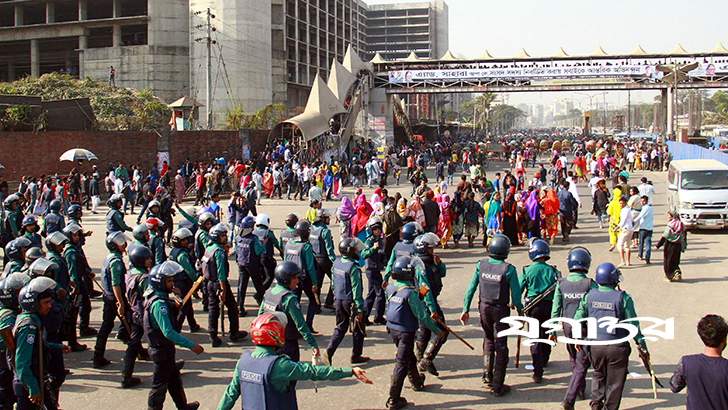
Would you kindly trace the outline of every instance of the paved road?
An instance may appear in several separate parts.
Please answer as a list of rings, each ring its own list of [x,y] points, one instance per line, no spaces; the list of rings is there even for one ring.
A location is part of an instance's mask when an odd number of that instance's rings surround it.
[[[513,369],[516,339],[509,340],[511,356],[506,382],[515,389],[505,398],[495,399],[482,387],[482,331],[478,324],[476,307],[470,326],[461,326],[457,320],[462,307],[464,292],[476,262],[486,256],[484,247],[436,250],[449,269],[440,300],[448,323],[476,347],[474,352],[451,336],[435,362],[441,374],[439,378],[428,375],[426,392],[413,392],[407,383],[402,395],[422,409],[558,409],[570,377],[568,357],[564,345],[556,345],[542,385],[535,385],[523,365],[531,362],[527,347],[522,348],[521,369]],[[633,296],[638,315],[663,319],[675,317],[675,339],[649,342],[655,370],[665,386],[680,356],[702,351],[703,347],[695,331],[698,319],[708,313],[727,315],[723,289],[728,276],[721,267],[727,242],[725,233],[720,231],[699,231],[690,234],[688,251],[683,254],[683,283],[667,283],[663,279],[661,250],[654,256],[652,265],[645,265],[635,257],[636,266],[624,270],[622,288]],[[74,371],[62,388],[61,403],[64,409],[120,408],[131,409],[145,408],[151,373],[151,363],[138,362],[136,373],[144,381],[139,388],[124,390],[119,388],[121,363],[124,345],[111,339],[106,356],[114,363],[105,370],[91,369],[92,350],[66,355],[66,366]],[[387,397],[395,349],[383,326],[369,327],[363,353],[373,359],[364,366],[375,385],[364,385],[352,378],[336,382],[319,382],[317,394],[311,381],[298,384],[299,408],[304,409],[383,409]],[[200,357],[187,350],[178,350],[178,359],[186,359],[183,377],[189,401],[200,400],[203,409],[214,409],[231,378],[235,364],[242,350],[252,348],[249,339],[237,344],[227,343],[217,348],[211,348],[204,333],[187,335],[207,349]],[[571,244],[565,245],[556,240],[550,262],[566,272],[566,256],[571,245],[585,245],[593,254],[592,273],[597,264],[608,261],[619,264],[617,252],[610,253],[606,229],[600,230],[596,218],[588,214],[590,206],[586,203],[580,213],[580,229],[573,231]],[[658,400],[653,399],[650,382],[635,352],[632,353],[629,369],[642,377],[629,377],[621,407],[628,409],[684,408],[685,397],[660,388]],[[105,254],[103,214],[89,215],[84,217],[84,227],[96,231],[87,243],[86,250],[91,266],[100,267]],[[636,172],[630,180],[646,176],[655,182],[655,243],[659,238],[666,222],[665,191],[665,173]],[[260,209],[270,215],[273,228],[277,231],[284,227],[283,217],[291,211],[306,212],[306,202],[264,199]],[[323,349],[334,327],[334,314],[325,311],[315,319],[315,328],[322,333],[315,338]],[[334,365],[348,365],[352,338],[346,337],[334,359]],[[514,248],[508,261],[518,267],[529,264],[526,247]],[[100,320],[100,300],[93,300],[92,326],[98,327]],[[198,321],[205,327],[206,319],[199,301],[195,301]],[[409,186],[389,186],[390,194],[409,192]],[[588,189],[583,182],[578,188],[582,198],[590,196]],[[241,318],[241,329],[248,329],[253,317]],[[302,348],[302,358],[310,359],[311,350]],[[499,169],[497,163],[487,170],[490,177]],[[576,409],[588,409],[588,402],[577,402]],[[247,309],[255,311],[253,299],[249,296]],[[81,339],[92,348],[95,339]],[[173,408],[172,400],[167,398],[167,408]],[[334,236],[338,241],[338,228],[333,228]],[[127,223],[133,222],[134,216],[126,216]],[[351,196],[352,187],[343,191]],[[364,189],[367,196],[373,191]],[[332,201],[326,206],[337,206]]]

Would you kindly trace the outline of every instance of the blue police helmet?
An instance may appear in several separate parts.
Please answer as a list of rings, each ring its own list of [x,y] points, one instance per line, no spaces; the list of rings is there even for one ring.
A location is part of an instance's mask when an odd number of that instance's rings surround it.
[[[121,247],[127,244],[127,242],[131,242],[131,240],[125,233],[121,231],[117,231],[111,233],[107,236],[105,241],[107,249],[112,252],[121,252]]]
[[[45,241],[46,247],[49,252],[55,252],[55,246],[62,246],[69,241],[68,237],[61,232],[60,231],[56,231],[46,237]]]
[[[151,251],[148,247],[139,245],[132,247],[129,251],[129,258],[132,265],[133,266],[140,269],[146,269],[145,261],[152,259],[152,255]]]
[[[596,275],[595,280],[598,284],[603,285],[616,285],[619,281],[620,272],[618,268],[613,264],[609,262],[606,262],[599,265],[596,270]]]
[[[421,225],[415,222],[409,222],[401,228],[401,237],[403,242],[407,243],[411,243],[417,236],[423,232]]]
[[[545,256],[545,260],[550,259],[550,249],[549,245],[545,240],[541,239],[535,239],[531,241],[529,248],[529,257],[532,261],[539,258],[544,258]]]
[[[32,279],[31,281],[20,290],[18,297],[19,303],[24,313],[33,313],[40,310],[40,300],[51,297],[51,290],[55,289],[56,285],[55,281],[45,276],[41,276]]]
[[[424,268],[422,261],[418,257],[402,256],[395,260],[392,270],[392,278],[399,280],[411,281],[413,278],[416,271]]]
[[[255,218],[251,216],[247,216],[242,220],[241,225],[242,230],[240,234],[241,236],[245,236],[249,234],[254,230],[255,226]]]
[[[225,244],[228,238],[227,237],[229,230],[226,225],[222,223],[218,223],[211,228],[209,232],[209,237],[211,241],[220,244]],[[222,239],[225,238],[225,241]]]
[[[27,248],[31,245],[31,241],[27,238],[22,236],[9,242],[5,247],[5,255],[12,260],[20,260],[24,255]]]
[[[77,204],[72,204],[74,205],[69,206],[67,210],[67,213],[69,217],[75,217],[78,213],[82,213],[82,208],[81,206]]]
[[[490,257],[500,260],[505,260],[509,253],[511,245],[509,238],[507,236],[500,234],[496,234],[491,240],[488,248]]]
[[[49,205],[49,209],[52,211],[58,212],[60,211],[62,207],[62,203],[59,200],[55,199],[51,201]]]
[[[433,248],[440,242],[440,238],[433,233],[429,232],[424,234],[417,236],[414,241],[414,246],[415,250],[418,255],[428,255],[428,248]]]
[[[580,246],[574,246],[570,251],[567,257],[567,263],[569,271],[581,271],[586,272],[589,270],[592,258],[589,250],[584,247]]]
[[[34,224],[37,224],[37,218],[33,215],[28,215],[24,217],[22,221],[22,227],[24,228],[26,226]]]
[[[300,275],[301,271],[297,265],[293,262],[289,261],[284,261],[276,266],[274,273],[275,278],[278,283],[284,287],[289,288],[291,280],[294,276]]]
[[[18,297],[17,292],[25,286],[31,279],[26,273],[16,272],[9,275],[0,282],[0,305],[6,308],[14,308],[18,306]]]
[[[165,280],[168,278],[173,277],[184,271],[184,268],[176,262],[166,261],[162,263],[154,266],[149,273],[149,286],[153,289],[158,291],[167,292],[168,290],[165,286]]]

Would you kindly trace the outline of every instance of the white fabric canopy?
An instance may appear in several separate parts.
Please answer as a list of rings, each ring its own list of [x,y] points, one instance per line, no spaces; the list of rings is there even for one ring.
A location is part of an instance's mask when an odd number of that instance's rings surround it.
[[[339,101],[343,103],[345,101],[349,88],[353,85],[356,80],[355,76],[335,59],[333,59],[331,67],[330,74],[327,84],[328,88],[336,95]]]
[[[346,110],[335,95],[323,81],[319,74],[317,74],[314,81],[304,113],[289,119],[284,122],[296,125],[302,132],[305,141],[309,141],[322,134],[328,131],[329,127],[328,122],[334,115],[347,112]]]

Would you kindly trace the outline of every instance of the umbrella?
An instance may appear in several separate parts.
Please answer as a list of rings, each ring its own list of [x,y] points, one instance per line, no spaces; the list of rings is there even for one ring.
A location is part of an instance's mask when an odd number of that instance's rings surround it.
[[[96,155],[85,149],[78,148],[72,149],[67,151],[60,156],[59,160],[62,161],[71,161],[71,162],[87,160],[96,160],[98,159]]]
[[[0,169],[4,169],[5,167],[5,165],[4,167],[1,163],[0,165]]]

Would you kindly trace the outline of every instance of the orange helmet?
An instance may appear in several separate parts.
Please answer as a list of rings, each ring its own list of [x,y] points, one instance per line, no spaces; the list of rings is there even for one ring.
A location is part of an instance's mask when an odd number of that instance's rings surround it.
[[[287,316],[282,312],[275,312],[273,313],[265,313],[256,318],[251,325],[251,335],[253,343],[257,345],[275,347],[280,348],[284,346],[285,342],[284,334],[287,323]]]

